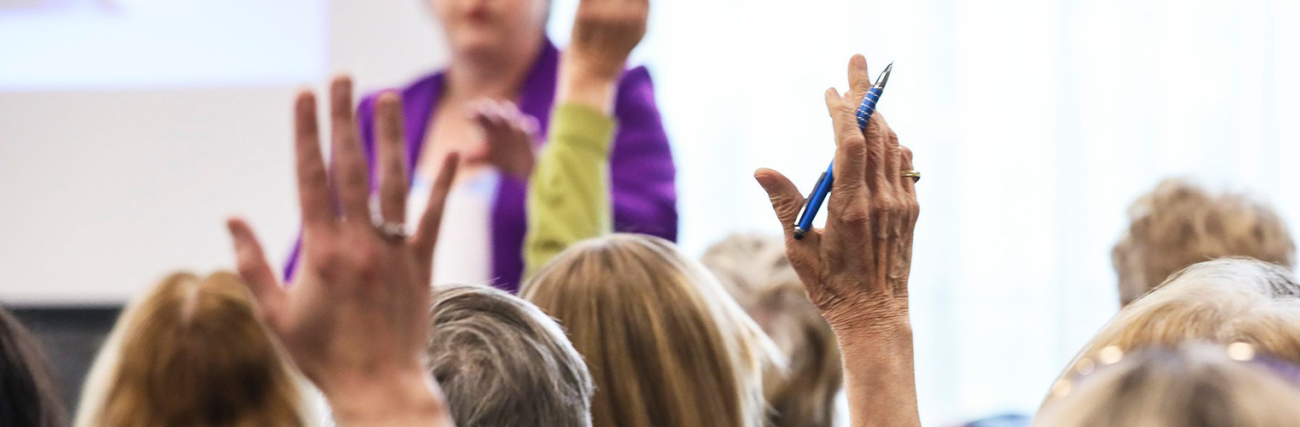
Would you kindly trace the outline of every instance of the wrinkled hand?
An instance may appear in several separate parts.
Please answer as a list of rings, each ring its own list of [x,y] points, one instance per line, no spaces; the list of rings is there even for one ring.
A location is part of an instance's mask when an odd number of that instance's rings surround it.
[[[567,65],[578,68],[596,78],[617,79],[621,74],[625,63],[629,55],[645,34],[649,10],[649,0],[581,0],[576,15],[570,45],[565,51]]]
[[[417,411],[446,419],[438,389],[420,365],[427,335],[432,257],[443,207],[457,163],[454,153],[445,160],[417,229],[410,238],[385,238],[376,229],[369,204],[370,190],[366,159],[360,144],[351,95],[353,83],[343,76],[332,81],[329,112],[332,126],[333,171],[328,172],[320,149],[315,96],[307,90],[298,95],[295,108],[295,142],[299,198],[304,227],[302,267],[292,287],[281,287],[249,225],[240,219],[231,219],[227,225],[234,241],[238,269],[255,296],[266,324],[279,337],[297,365],[327,395],[340,419],[387,419]],[[408,189],[400,99],[394,92],[380,96],[376,107],[378,148],[379,214],[383,221],[400,224],[404,221]]]
[[[483,132],[484,143],[479,150],[467,154],[466,158],[470,163],[486,162],[494,166],[504,173],[526,182],[532,172],[536,157],[534,149],[539,130],[537,119],[520,111],[513,103],[485,99],[475,103],[471,108],[470,116]]]
[[[850,91],[842,96],[833,88],[826,92],[826,103],[834,124],[837,145],[833,186],[829,201],[826,228],[812,231],[800,241],[793,238],[793,228],[805,200],[793,183],[780,173],[769,169],[759,169],[754,176],[767,192],[778,218],[784,227],[788,257],[807,288],[810,299],[817,305],[830,325],[838,330],[851,329],[908,327],[908,290],[913,232],[919,211],[913,179],[901,177],[901,171],[911,169],[912,153],[902,145],[877,111],[864,132],[859,129],[854,113],[871,84],[864,57],[857,55],[849,62]]]

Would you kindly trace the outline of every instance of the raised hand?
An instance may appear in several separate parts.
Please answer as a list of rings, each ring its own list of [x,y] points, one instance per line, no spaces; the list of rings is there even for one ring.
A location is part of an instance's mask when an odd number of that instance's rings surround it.
[[[328,172],[320,149],[315,97],[309,90],[298,94],[295,109],[295,145],[300,206],[304,225],[302,266],[292,287],[282,288],[251,228],[241,219],[231,219],[227,224],[234,241],[238,269],[258,301],[263,320],[280,339],[297,365],[328,397],[339,421],[346,425],[420,423],[424,425],[450,425],[440,392],[420,363],[427,337],[432,257],[443,207],[457,163],[454,153],[445,160],[429,197],[428,205],[413,235],[407,238],[403,225],[408,189],[400,98],[392,92],[378,98],[376,126],[379,212],[371,212],[367,162],[359,141],[349,78],[334,79],[330,91],[333,170]]]
[[[615,89],[629,55],[645,34],[649,10],[649,0],[581,0],[576,16],[570,44],[563,54],[559,75],[556,104],[573,103],[589,106],[611,114]]]
[[[833,186],[828,205],[826,228],[812,231],[800,241],[793,238],[793,227],[805,199],[792,182],[778,172],[760,168],[754,175],[769,195],[771,203],[785,231],[787,254],[812,300],[837,335],[845,367],[845,388],[849,403],[851,427],[880,426],[919,427],[911,328],[909,319],[908,290],[913,232],[919,211],[913,179],[902,177],[902,171],[911,169],[911,152],[900,144],[877,110],[864,132],[857,125],[854,113],[871,84],[864,57],[854,56],[849,65],[850,92],[841,96],[834,88],[826,92],[826,103],[834,125],[837,145]]]
[[[470,116],[483,132],[484,144],[477,150],[466,155],[468,161],[472,163],[486,162],[494,166],[504,173],[526,182],[532,172],[536,158],[534,147],[538,137],[539,127],[537,119],[520,111],[513,103],[485,99],[475,103],[471,108]]]
[[[834,327],[868,326],[880,320],[906,320],[908,283],[913,232],[919,211],[913,179],[901,177],[902,171],[911,169],[911,151],[902,146],[879,112],[874,115],[865,131],[859,130],[854,114],[871,83],[864,58],[858,55],[849,64],[850,91],[841,95],[833,88],[826,91],[826,103],[834,124],[837,143],[833,186],[828,206],[826,229],[814,230],[802,240],[794,240],[792,231],[804,199],[793,183],[780,173],[769,169],[761,169],[754,175],[766,191],[786,234],[788,256],[806,286],[811,298]]]

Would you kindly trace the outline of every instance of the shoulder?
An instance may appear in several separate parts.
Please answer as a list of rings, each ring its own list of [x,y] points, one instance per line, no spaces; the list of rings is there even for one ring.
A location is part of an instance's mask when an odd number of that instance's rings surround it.
[[[618,90],[618,98],[621,103],[625,100],[634,101],[648,101],[653,103],[654,90],[652,77],[648,69],[644,66],[640,66],[626,70],[619,81]]]

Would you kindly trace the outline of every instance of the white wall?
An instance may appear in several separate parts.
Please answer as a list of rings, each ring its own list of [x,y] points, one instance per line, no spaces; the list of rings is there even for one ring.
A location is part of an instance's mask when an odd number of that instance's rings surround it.
[[[275,262],[282,261],[298,227],[292,177],[290,106],[297,84],[260,87],[216,87],[110,91],[0,92],[0,301],[7,303],[43,303],[66,304],[124,301],[172,269],[188,269],[201,272],[230,267],[233,261],[222,222],[227,214],[243,214],[253,222]],[[331,0],[328,21],[329,60],[312,84],[318,87],[334,72],[354,72],[359,91],[397,85],[441,63],[446,55],[440,33],[421,0]]]

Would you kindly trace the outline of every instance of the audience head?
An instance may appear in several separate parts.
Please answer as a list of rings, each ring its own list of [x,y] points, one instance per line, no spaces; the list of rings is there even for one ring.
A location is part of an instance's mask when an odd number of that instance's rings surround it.
[[[723,286],[773,340],[788,359],[788,370],[765,384],[767,401],[772,408],[772,423],[779,427],[830,426],[834,419],[835,400],[842,383],[842,366],[834,333],[808,298],[803,285],[786,257],[784,241],[780,236],[755,234],[735,234],[709,248],[701,260]]]
[[[543,40],[551,1],[547,0],[507,0],[486,2],[474,0],[429,0],[435,14],[439,20],[451,50],[457,54],[481,55],[490,58],[508,55],[532,54]]]
[[[435,293],[428,350],[428,366],[443,389],[455,424],[460,427],[587,427],[591,425],[590,403],[593,391],[592,380],[585,364],[558,324],[531,303],[487,286],[457,285],[438,288]]]
[[[1185,181],[1172,179],[1161,183],[1151,192],[1138,199],[1129,209],[1131,222],[1125,235],[1113,250],[1113,263],[1119,277],[1121,304],[1129,304],[1161,283],[1171,274],[1192,264],[1211,259],[1236,256],[1248,257],[1289,267],[1294,263],[1295,246],[1286,226],[1279,216],[1268,207],[1239,194],[1214,195]]]
[[[575,244],[557,256],[524,285],[522,295],[559,321],[588,365],[596,386],[592,407],[593,425],[600,427],[702,426],[755,427],[764,423],[762,372],[768,357],[779,358],[770,342],[703,267],[679,253],[670,242],[645,235],[616,234]]]
[[[76,423],[78,427],[169,426],[302,426],[305,420],[297,380],[255,312],[254,302],[237,275],[219,272],[205,278],[179,272],[169,276],[124,312],[97,358],[85,387]]]
[[[1095,372],[1080,375],[1067,387],[1059,388],[1035,420],[1035,425],[1055,427],[1099,427],[1122,426],[1167,427],[1274,427],[1293,426],[1300,417],[1300,379],[1294,366],[1255,354],[1251,346],[1244,344],[1223,345],[1183,345],[1176,348],[1152,348],[1125,355],[1113,365],[1095,367]]]
[[[1058,380],[1058,384],[1079,372],[1091,370],[1098,364],[1137,349],[1151,347],[1171,347],[1187,342],[1202,341],[1222,345],[1241,342],[1288,362],[1300,364],[1300,285],[1289,271],[1273,264],[1243,258],[1225,258],[1194,265],[1174,275],[1162,286],[1121,310],[1084,348]]]
[[[44,353],[36,340],[21,323],[4,308],[0,306],[0,426],[63,427],[66,416]]]

